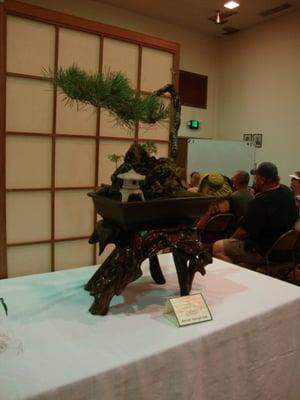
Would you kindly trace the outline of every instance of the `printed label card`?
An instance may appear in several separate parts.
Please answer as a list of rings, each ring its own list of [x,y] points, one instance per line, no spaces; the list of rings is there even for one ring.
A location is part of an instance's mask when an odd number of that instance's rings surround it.
[[[202,294],[198,293],[193,295],[185,296],[169,299],[166,304],[166,308],[165,313],[172,320],[174,320],[174,315],[180,327],[183,326],[194,324],[202,322],[209,321],[213,319],[210,311],[206,303]]]

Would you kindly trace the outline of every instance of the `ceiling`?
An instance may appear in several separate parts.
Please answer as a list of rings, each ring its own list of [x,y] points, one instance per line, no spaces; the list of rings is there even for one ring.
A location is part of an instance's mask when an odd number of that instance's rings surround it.
[[[230,11],[223,7],[224,1],[220,0],[118,0],[98,0],[104,3],[128,10],[163,21],[212,35],[220,36],[225,33],[224,28],[228,30],[231,28],[242,30],[252,26],[286,14],[300,10],[300,0],[240,0],[240,7],[234,10],[238,13],[228,18],[228,22],[218,25],[208,19],[216,14],[216,10],[220,10],[220,12]],[[259,13],[288,3],[291,7],[263,18]]]

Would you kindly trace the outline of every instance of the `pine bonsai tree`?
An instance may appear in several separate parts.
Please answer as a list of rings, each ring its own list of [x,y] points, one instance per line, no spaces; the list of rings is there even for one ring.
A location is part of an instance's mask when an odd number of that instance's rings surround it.
[[[60,68],[57,73],[52,78],[52,83],[64,93],[66,102],[78,102],[106,109],[114,116],[119,123],[129,128],[134,127],[136,123],[140,121],[144,123],[151,124],[161,121],[166,120],[169,114],[169,108],[165,106],[155,94],[147,96],[141,96],[131,87],[127,77],[122,72],[113,72],[109,71],[105,73],[88,74],[75,65],[65,69]]]
[[[177,155],[177,134],[180,124],[180,101],[174,86],[169,84],[147,96],[141,95],[132,88],[126,76],[120,72],[112,72],[88,74],[75,65],[66,69],[60,68],[56,74],[47,73],[54,85],[64,94],[64,98],[67,103],[87,104],[107,110],[114,116],[117,122],[129,128],[135,127],[137,123],[155,124],[167,120],[171,111],[160,99],[160,96],[167,92],[171,94],[173,107],[172,112],[170,159],[157,159],[149,153],[155,153],[155,145],[143,145],[133,144],[124,157],[124,162],[111,177],[112,185],[100,187],[98,194],[115,198],[119,197],[120,182],[116,174],[126,172],[132,168],[139,173],[147,175],[142,187],[146,199],[161,197],[188,196],[195,195],[183,189],[180,179],[176,173],[176,166],[174,160]],[[113,162],[118,162],[115,157],[110,158]]]

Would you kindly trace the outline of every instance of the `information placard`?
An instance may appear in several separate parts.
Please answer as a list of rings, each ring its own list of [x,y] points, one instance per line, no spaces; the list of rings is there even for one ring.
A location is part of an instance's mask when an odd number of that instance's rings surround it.
[[[176,317],[179,326],[184,326],[212,320],[212,316],[210,311],[201,293],[197,293],[192,295],[179,297],[170,299],[167,301],[165,314],[172,317],[172,315]]]

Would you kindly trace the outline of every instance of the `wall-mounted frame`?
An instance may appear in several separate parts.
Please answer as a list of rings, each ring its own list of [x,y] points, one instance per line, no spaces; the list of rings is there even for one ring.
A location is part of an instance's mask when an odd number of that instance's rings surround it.
[[[253,138],[251,137],[254,135],[246,133],[244,134],[243,135],[243,141],[250,142],[252,142]]]
[[[254,143],[256,148],[261,148],[262,146],[262,134],[260,134],[256,133],[258,134],[253,134],[252,137],[253,143]]]
[[[180,70],[179,73],[179,92],[181,103],[184,106],[195,107],[205,109],[207,109],[207,94],[208,80],[208,76],[204,75],[197,74],[192,72]]]

